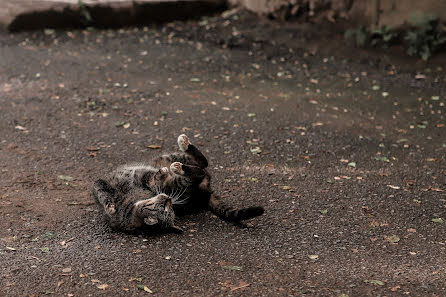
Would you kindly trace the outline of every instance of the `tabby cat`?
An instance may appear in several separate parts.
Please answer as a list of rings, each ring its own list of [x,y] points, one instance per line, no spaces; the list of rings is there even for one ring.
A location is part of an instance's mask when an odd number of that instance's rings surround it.
[[[185,134],[178,136],[178,145],[182,152],[163,155],[153,160],[152,165],[142,164],[132,164],[119,167],[107,178],[95,181],[93,187],[93,195],[96,201],[103,210],[107,221],[113,229],[129,232],[145,232],[161,228],[181,231],[181,229],[175,226],[175,214],[187,214],[204,209],[208,209],[224,220],[236,222],[252,218],[261,215],[265,210],[261,207],[251,207],[240,209],[236,209],[227,205],[212,191],[210,183],[211,177],[206,169],[208,162],[204,156],[189,140]]]

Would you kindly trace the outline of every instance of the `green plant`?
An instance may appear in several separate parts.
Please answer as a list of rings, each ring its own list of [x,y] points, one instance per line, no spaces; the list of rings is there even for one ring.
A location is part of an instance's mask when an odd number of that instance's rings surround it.
[[[424,60],[428,60],[432,55],[434,53],[442,48],[446,43],[446,35],[442,32],[437,31],[437,27],[439,22],[437,17],[433,15],[429,15],[423,14],[415,15],[415,13],[412,17],[412,28],[406,32],[404,39],[407,45],[407,53],[412,56],[415,55],[420,56]]]
[[[355,42],[357,46],[363,47],[366,45],[369,38],[369,34],[368,31],[364,25],[361,25],[355,28],[351,28],[345,31],[344,36],[347,39],[354,37]]]
[[[372,31],[370,35],[370,43],[372,46],[376,46],[381,45],[382,48],[387,48],[398,39],[399,34],[395,31],[391,31],[391,27],[387,25],[386,26],[378,28]]]
[[[398,36],[398,32],[392,31],[390,26],[386,26],[378,28],[370,32],[364,25],[357,26],[359,27],[349,29],[344,33],[344,37],[348,39],[349,38],[354,38],[355,42],[357,46],[363,47],[367,45],[376,46],[381,45],[381,47],[386,48],[397,40]]]
[[[79,12],[79,13],[81,17],[81,22],[86,26],[92,23],[92,18],[87,6],[86,6],[82,0],[78,0]]]
[[[404,33],[400,34],[389,26],[380,27],[372,31],[370,31],[363,25],[346,30],[344,34],[344,38],[354,38],[356,45],[362,47],[367,45],[376,46],[380,46],[383,48],[387,48],[391,45],[397,43],[404,43],[408,55],[413,56],[415,55],[420,57],[426,61],[436,52],[446,47],[446,33],[438,30],[439,19],[433,15],[419,14],[417,15],[413,14],[411,27]]]

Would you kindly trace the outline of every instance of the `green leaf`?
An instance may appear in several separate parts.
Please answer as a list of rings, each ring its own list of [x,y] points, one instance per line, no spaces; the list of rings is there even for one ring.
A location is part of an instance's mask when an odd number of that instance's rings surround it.
[[[65,181],[73,181],[74,179],[74,178],[69,176],[63,175],[59,175],[58,178]]]
[[[52,238],[56,235],[55,234],[51,232],[48,232],[44,233],[41,237],[43,238],[41,239],[47,240]]]
[[[428,123],[428,121],[424,121],[417,123],[417,127],[423,129],[425,129],[427,127]]]
[[[443,224],[441,223],[443,223],[443,219],[441,218],[434,218],[433,217],[432,222],[437,223]]]
[[[142,290],[149,293],[153,293],[147,286],[143,285],[137,285],[137,288],[140,290]]]
[[[39,249],[41,250],[41,251],[45,253],[48,253],[50,251],[48,247],[44,247]]]
[[[118,127],[124,126],[126,122],[124,121],[119,121],[115,123],[115,126]]]
[[[383,286],[385,283],[383,281],[377,280],[364,280],[365,283],[375,284],[376,285]]]
[[[387,157],[383,156],[377,156],[376,155],[375,160],[386,162],[390,162],[390,161]]]
[[[400,241],[400,238],[396,235],[392,235],[390,236],[385,236],[385,238],[388,242],[392,243],[396,243]]]
[[[327,214],[328,213],[328,209],[324,209],[319,211],[321,212],[319,213],[323,214]]]
[[[259,154],[263,151],[259,148],[261,147],[254,147],[256,148],[252,148],[250,149],[251,153],[255,154]]]
[[[356,168],[356,162],[351,162],[347,164],[347,165],[351,167]]]
[[[258,182],[259,180],[259,179],[254,177],[245,177],[247,178],[243,178],[241,179],[245,181]]]
[[[248,117],[254,117],[257,115],[254,113],[248,113]]]
[[[198,78],[191,78],[190,81],[193,82],[199,82],[202,81]]]
[[[426,45],[424,45],[421,53],[421,58],[425,61],[426,61],[431,57],[431,53],[430,48]]]
[[[237,266],[230,265],[226,266],[222,266],[223,269],[238,271],[242,271],[244,269],[240,266]]]

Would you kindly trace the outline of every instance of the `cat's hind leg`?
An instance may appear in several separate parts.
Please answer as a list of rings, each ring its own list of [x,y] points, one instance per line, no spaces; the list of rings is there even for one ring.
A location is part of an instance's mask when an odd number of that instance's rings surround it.
[[[180,150],[184,152],[190,156],[195,160],[199,167],[204,169],[208,166],[208,162],[206,158],[197,147],[190,143],[189,138],[184,134],[183,134],[179,136],[177,140],[178,144]]]

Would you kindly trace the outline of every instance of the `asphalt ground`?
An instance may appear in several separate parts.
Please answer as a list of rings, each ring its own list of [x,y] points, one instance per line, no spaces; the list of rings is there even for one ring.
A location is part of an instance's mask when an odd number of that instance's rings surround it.
[[[193,21],[113,30],[45,30],[12,34],[0,33],[0,216],[1,296],[10,296],[432,296],[445,296],[445,192],[446,188],[445,75],[440,59],[427,65],[412,58],[393,64],[392,57],[382,52],[360,50],[350,47],[334,35],[325,36],[296,24],[283,25],[242,13]],[[161,234],[137,236],[113,232],[104,223],[90,193],[92,182],[122,163],[148,160],[164,152],[176,150],[176,137],[184,132],[208,157],[215,190],[229,203],[236,206],[263,205],[264,215],[239,226],[224,222],[208,212],[177,218],[184,234]]]

